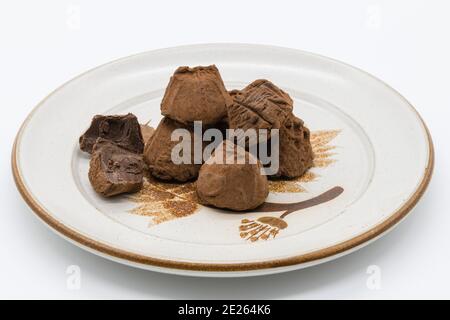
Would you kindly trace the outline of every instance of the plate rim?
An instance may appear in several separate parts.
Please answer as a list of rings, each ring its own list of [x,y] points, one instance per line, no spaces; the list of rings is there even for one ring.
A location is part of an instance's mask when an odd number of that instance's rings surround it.
[[[363,70],[341,61],[318,54],[297,49],[268,45],[236,43],[205,44],[185,45],[147,51],[122,57],[93,68],[71,79],[55,89],[33,108],[22,124],[15,138],[12,150],[11,160],[12,172],[17,189],[27,204],[40,219],[55,231],[77,243],[83,248],[90,248],[97,252],[134,263],[157,267],[190,271],[221,272],[251,271],[293,266],[316,261],[334,256],[359,247],[382,235],[400,222],[414,207],[426,191],[433,173],[435,158],[433,141],[429,130],[422,117],[410,102],[396,90],[378,78]],[[381,83],[403,100],[417,116],[425,131],[428,145],[428,162],[420,183],[415,191],[411,196],[399,209],[395,211],[386,219],[369,230],[350,239],[328,247],[308,253],[280,259],[254,262],[236,263],[211,263],[187,262],[156,258],[119,249],[86,236],[61,223],[42,207],[26,187],[18,165],[18,146],[22,133],[35,112],[48,98],[71,82],[95,70],[122,60],[145,54],[151,52],[167,50],[222,45],[249,46],[255,46],[268,49],[288,50],[299,53],[313,56],[346,66],[363,73]]]

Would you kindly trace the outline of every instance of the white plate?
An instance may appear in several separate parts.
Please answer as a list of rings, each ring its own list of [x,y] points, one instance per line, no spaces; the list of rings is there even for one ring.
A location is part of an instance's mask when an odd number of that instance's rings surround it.
[[[13,170],[17,185],[28,204],[43,221],[60,234],[85,249],[115,261],[150,270],[186,275],[207,276],[244,276],[268,274],[302,268],[336,258],[366,244],[394,226],[411,210],[425,190],[431,177],[433,162],[433,149],[430,136],[421,118],[407,101],[387,85],[364,72],[343,63],[313,54],[284,48],[239,44],[207,44],[165,49],[139,54],[106,64],[88,72],[63,85],[40,103],[26,120],[17,137],[13,155]],[[203,206],[185,217],[176,217],[171,210],[156,211],[155,216],[139,215],[130,212],[139,205],[147,204],[149,214],[156,206],[165,207],[163,203],[136,203],[125,196],[106,201],[92,191],[87,178],[89,157],[78,150],[78,138],[95,114],[121,114],[132,112],[143,122],[150,120],[155,127],[161,117],[159,105],[170,76],[178,65],[217,65],[228,89],[240,88],[258,78],[267,78],[287,91],[295,101],[294,111],[313,132],[317,163],[311,171],[316,179],[272,185],[272,189],[284,192],[271,192],[268,201],[279,203],[299,202],[312,198],[336,186],[343,188],[344,192],[331,201],[291,213],[283,220],[289,225],[274,238],[252,242],[241,237],[239,227],[243,219],[255,220],[264,216],[280,216],[282,212],[255,212],[235,215]]]

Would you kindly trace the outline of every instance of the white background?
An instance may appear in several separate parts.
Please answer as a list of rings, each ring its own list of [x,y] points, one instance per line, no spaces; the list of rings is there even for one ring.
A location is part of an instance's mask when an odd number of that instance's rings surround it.
[[[1,142],[0,213],[0,298],[120,298],[179,299],[214,298],[257,299],[350,298],[450,298],[450,201],[448,183],[449,178],[450,82],[449,1],[381,1],[373,0],[335,1],[242,1],[94,1],[90,0],[18,1],[0,1],[0,109],[2,113],[0,131]],[[244,279],[207,279],[178,277],[137,270],[108,261],[81,250],[58,237],[35,218],[16,190],[10,170],[10,156],[13,140],[21,123],[36,104],[55,88],[71,78],[91,68],[117,58],[142,51],[178,45],[211,42],[236,42],[270,44],[301,49],[329,56],[361,68],[384,80],[405,96],[419,111],[430,128],[436,148],[436,163],[434,177],[425,196],[410,216],[391,233],[362,250],[335,261],[308,269],[273,276]],[[81,286],[79,290],[68,290],[66,270],[71,264],[81,267]],[[381,288],[375,290],[366,284],[368,279],[367,268],[372,265],[378,266],[381,273]]]

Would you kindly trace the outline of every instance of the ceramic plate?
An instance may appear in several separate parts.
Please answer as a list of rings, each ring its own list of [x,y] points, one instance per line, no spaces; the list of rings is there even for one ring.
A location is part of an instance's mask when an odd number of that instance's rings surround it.
[[[310,53],[277,47],[237,44],[213,44],[180,47],[147,52],[118,60],[91,70],[65,84],[42,101],[25,121],[16,139],[12,163],[17,186],[30,207],[48,225],[62,236],[79,246],[106,258],[140,268],[176,274],[202,276],[244,276],[268,274],[303,268],[342,256],[372,241],[397,224],[415,205],[426,188],[431,176],[433,164],[433,147],[427,128],[415,110],[402,96],[382,82],[364,72],[343,63]],[[295,103],[294,113],[303,119],[312,132],[312,143],[315,154],[314,167],[300,180],[271,182],[268,202],[263,209],[245,213],[232,213],[201,206],[196,203],[193,184],[180,186],[153,182],[146,183],[143,191],[134,195],[105,200],[94,193],[87,178],[89,157],[78,149],[78,139],[96,114],[117,114],[134,113],[141,122],[156,126],[160,119],[160,102],[171,75],[179,65],[204,65],[217,64],[228,89],[238,89],[259,78],[269,79],[290,94]]]

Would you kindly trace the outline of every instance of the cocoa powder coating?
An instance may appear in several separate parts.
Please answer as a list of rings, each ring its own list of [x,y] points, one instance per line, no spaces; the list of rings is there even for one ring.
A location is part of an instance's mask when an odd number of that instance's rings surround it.
[[[301,176],[312,166],[313,154],[310,141],[309,131],[304,125],[302,120],[296,117],[293,113],[293,101],[289,95],[274,84],[267,80],[261,79],[253,82],[242,90],[234,90],[229,93],[233,98],[233,103],[228,109],[228,119],[230,128],[246,130],[251,129],[259,130],[260,129],[279,129],[279,171],[271,178],[295,178]],[[259,146],[270,147],[269,141],[262,140],[258,140]]]
[[[171,78],[161,104],[161,113],[165,116],[182,123],[187,124],[197,121],[202,121],[204,125],[208,125],[213,124],[221,120],[227,114],[227,107],[231,104],[232,100],[225,87],[219,72],[215,65],[205,67],[201,66],[192,68],[188,67],[179,67],[175,72]]]
[[[224,142],[218,147],[217,147],[211,158],[207,160],[200,170],[199,176],[196,184],[197,188],[197,195],[202,203],[216,207],[240,211],[248,210],[256,208],[264,202],[269,193],[267,177],[260,173],[261,166],[260,162],[255,159],[247,152],[241,149],[245,155],[246,162],[242,164],[236,163],[226,163],[224,158],[229,157],[236,159],[237,151],[239,147],[230,142]],[[250,159],[254,159],[256,163],[252,164]]]
[[[153,176],[162,180],[184,182],[196,178],[200,169],[201,164],[194,164],[194,145],[193,147],[194,135],[193,131],[190,126],[182,124],[176,121],[166,117],[164,117],[159,124],[152,137],[146,145],[144,152],[144,159],[148,167],[149,171]],[[176,129],[185,129],[189,131],[191,142],[191,163],[181,164],[175,164],[172,160],[171,154],[174,146],[180,142],[176,141],[171,141],[172,132]]]
[[[279,131],[279,171],[272,177],[294,178],[302,176],[313,164],[313,153],[310,141],[310,133],[309,129],[305,127],[303,121],[292,114],[287,117]]]
[[[233,103],[228,109],[228,116],[230,128],[246,130],[249,129],[279,129],[288,115],[292,113],[293,106],[293,102],[289,95],[267,80],[261,79],[255,81],[240,91],[236,90],[230,91],[233,98]]]

